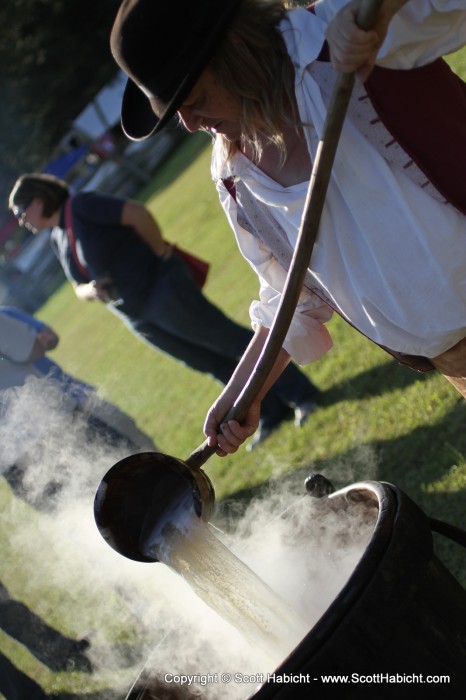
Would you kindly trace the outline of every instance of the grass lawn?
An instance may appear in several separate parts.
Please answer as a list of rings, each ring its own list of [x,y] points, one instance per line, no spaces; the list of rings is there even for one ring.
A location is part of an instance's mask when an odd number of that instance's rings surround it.
[[[329,324],[335,347],[321,361],[302,369],[324,392],[323,405],[300,430],[287,423],[261,447],[249,455],[244,449],[226,460],[213,456],[205,468],[214,485],[219,504],[234,500],[246,502],[266,485],[292,477],[302,479],[313,471],[321,472],[339,487],[366,479],[392,482],[413,499],[428,515],[465,528],[466,446],[466,403],[442,377],[434,373],[421,375],[398,365],[390,357],[336,317]],[[80,303],[66,283],[37,314],[58,332],[62,340],[51,356],[71,373],[97,386],[99,393],[132,415],[142,429],[151,435],[161,451],[183,459],[203,440],[202,427],[205,414],[220,389],[215,382],[154,351],[131,335],[100,303]],[[105,639],[130,647],[140,632],[141,613],[137,609],[137,586],[131,602],[101,574],[98,563],[86,557],[85,545],[90,513],[77,540],[68,520],[59,522],[36,512],[15,498],[5,483],[0,484],[2,580],[13,596],[24,602],[52,626],[75,638],[88,629],[95,629],[95,643],[105,645]],[[248,306],[258,287],[253,273],[238,254],[209,175],[209,141],[201,134],[188,139],[141,195],[158,219],[166,238],[212,261],[205,293],[239,322],[248,323]],[[0,631],[0,651],[47,689],[81,693],[90,698],[99,698],[99,690],[117,682],[125,669],[113,668],[108,676],[93,678],[81,673],[52,673],[19,644]],[[463,549],[436,535],[436,553],[465,586],[466,578]],[[127,570],[133,564],[115,555],[111,565]],[[105,621],[99,616],[105,599]],[[464,60],[464,52],[458,58],[459,71]]]

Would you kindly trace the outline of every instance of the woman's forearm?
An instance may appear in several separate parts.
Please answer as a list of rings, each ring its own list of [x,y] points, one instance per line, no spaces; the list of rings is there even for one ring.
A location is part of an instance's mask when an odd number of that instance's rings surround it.
[[[236,400],[252,374],[267,341],[270,329],[260,326],[256,331],[249,345],[225,389],[228,394],[230,385],[232,394]],[[282,348],[274,364],[257,396],[257,400],[261,401],[289,363],[290,357],[288,353]]]
[[[260,402],[289,363],[291,357],[282,348],[273,367],[246,413],[244,420],[240,423],[236,420],[224,421],[228,414],[240,395],[255,367],[263,349],[268,336],[268,329],[261,327],[256,332],[226,387],[208,412],[203,428],[210,446],[218,445],[217,455],[224,456],[235,452],[242,443],[255,432],[258,426],[260,415]]]

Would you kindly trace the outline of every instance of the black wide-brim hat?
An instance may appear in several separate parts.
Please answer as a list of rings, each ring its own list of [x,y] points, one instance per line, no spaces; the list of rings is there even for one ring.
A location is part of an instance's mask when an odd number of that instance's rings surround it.
[[[228,27],[242,0],[124,0],[118,12],[111,32],[111,50],[118,64],[129,76],[123,97],[121,119],[123,131],[130,139],[138,141],[143,140],[159,131],[169,122],[190,92],[218,45],[226,35]]]

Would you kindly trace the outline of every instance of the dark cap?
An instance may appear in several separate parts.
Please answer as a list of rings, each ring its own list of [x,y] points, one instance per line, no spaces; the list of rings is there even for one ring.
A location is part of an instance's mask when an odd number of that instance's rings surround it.
[[[111,35],[111,50],[118,64],[129,76],[123,97],[121,120],[123,130],[128,137],[134,140],[143,140],[162,129],[174,115],[189,93],[221,40],[225,37],[229,23],[242,0],[124,0],[115,19]]]

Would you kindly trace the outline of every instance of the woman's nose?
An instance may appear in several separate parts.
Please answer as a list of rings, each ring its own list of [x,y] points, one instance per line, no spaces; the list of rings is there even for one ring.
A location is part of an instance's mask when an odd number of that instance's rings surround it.
[[[200,129],[202,123],[202,119],[193,109],[189,107],[185,107],[181,106],[178,110],[179,117],[182,122],[184,127],[190,132],[194,132]]]

